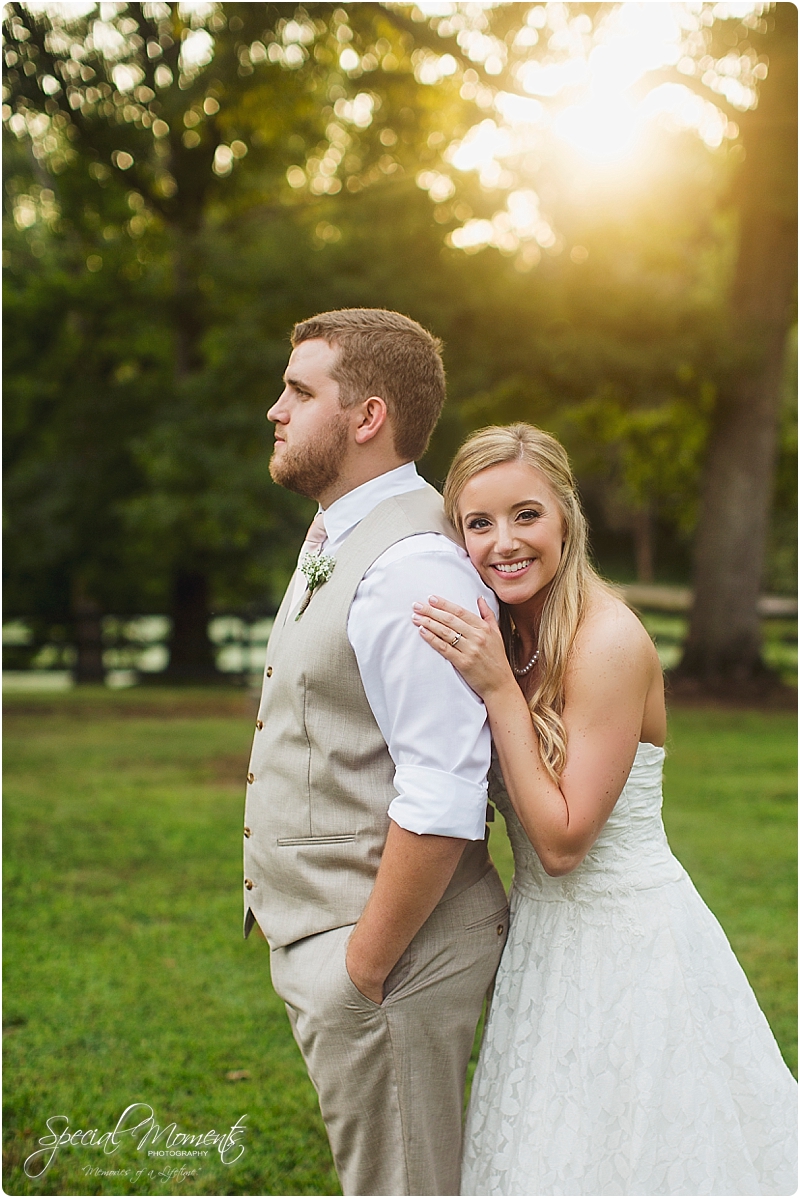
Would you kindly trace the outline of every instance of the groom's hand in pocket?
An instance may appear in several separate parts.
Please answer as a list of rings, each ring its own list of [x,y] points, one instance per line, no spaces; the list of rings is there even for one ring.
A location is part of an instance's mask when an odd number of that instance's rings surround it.
[[[377,981],[359,973],[357,966],[351,965],[348,954],[345,964],[346,969],[352,983],[360,993],[373,1002],[379,1005],[383,1002],[384,979]]]
[[[384,983],[405,950],[444,894],[467,842],[463,839],[434,835],[420,835],[407,831],[390,820],[386,843],[372,893],[348,943],[345,965],[352,982],[363,995],[378,1004],[382,1003]]]

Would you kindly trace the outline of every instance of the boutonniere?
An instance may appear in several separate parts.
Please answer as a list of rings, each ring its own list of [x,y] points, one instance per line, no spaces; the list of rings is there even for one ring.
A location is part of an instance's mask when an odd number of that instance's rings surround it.
[[[308,590],[294,620],[299,620],[309,603],[312,595],[315,590],[329,580],[335,567],[335,557],[324,554],[317,555],[308,553],[303,557],[299,568],[306,578]]]

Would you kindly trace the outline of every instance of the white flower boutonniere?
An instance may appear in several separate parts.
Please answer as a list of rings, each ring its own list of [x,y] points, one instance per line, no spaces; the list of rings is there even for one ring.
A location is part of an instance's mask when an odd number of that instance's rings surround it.
[[[309,603],[312,595],[315,590],[329,580],[335,567],[335,558],[330,555],[322,554],[318,555],[307,553],[300,562],[300,569],[307,581],[308,591],[294,620],[299,620]]]

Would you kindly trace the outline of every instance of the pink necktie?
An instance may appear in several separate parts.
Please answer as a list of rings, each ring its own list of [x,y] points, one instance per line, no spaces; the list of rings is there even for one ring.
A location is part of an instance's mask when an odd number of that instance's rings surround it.
[[[307,553],[317,556],[321,551],[321,547],[327,538],[327,534],[325,529],[323,513],[318,511],[307,532],[301,551],[301,559]]]

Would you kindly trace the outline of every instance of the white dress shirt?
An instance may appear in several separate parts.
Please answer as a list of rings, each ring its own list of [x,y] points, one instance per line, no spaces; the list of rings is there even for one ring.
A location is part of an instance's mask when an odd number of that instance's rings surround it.
[[[392,545],[369,567],[357,589],[348,617],[347,634],[356,657],[365,693],[395,766],[394,786],[398,793],[387,810],[391,819],[406,830],[480,841],[484,835],[491,742],[485,706],[455,669],[423,640],[412,620],[412,604],[437,594],[477,613],[477,598],[482,595],[496,613],[498,604],[492,591],[484,585],[463,549],[439,533],[414,534]],[[334,502],[323,514],[328,539],[321,552],[334,556],[348,535],[382,500],[426,486],[411,462],[365,483]],[[296,580],[293,607],[304,591],[302,575]]]

